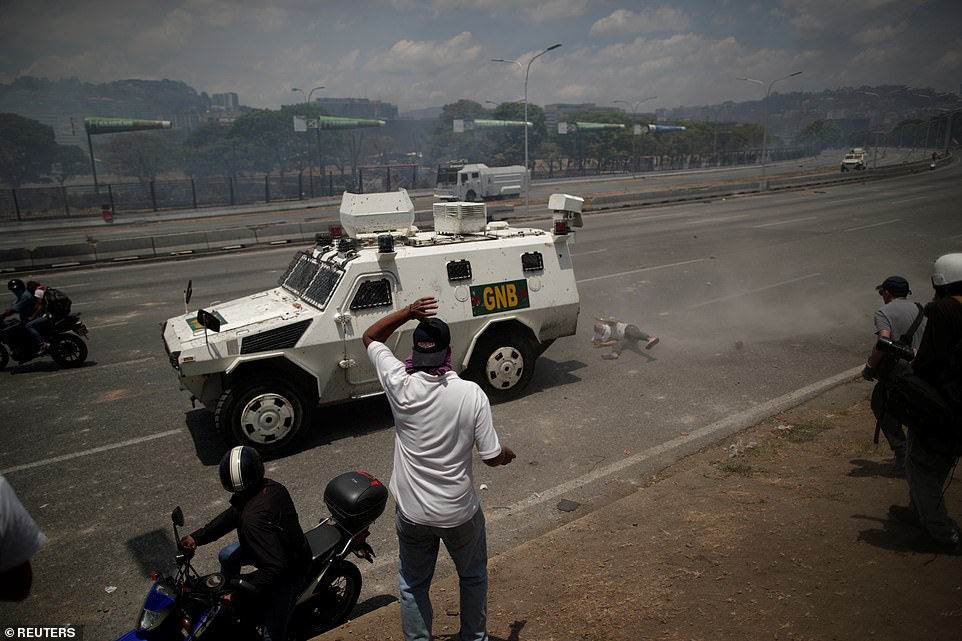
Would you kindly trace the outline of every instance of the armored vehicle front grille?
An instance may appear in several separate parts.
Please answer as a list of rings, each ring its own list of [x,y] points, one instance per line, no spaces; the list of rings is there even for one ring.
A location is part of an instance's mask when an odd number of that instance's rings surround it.
[[[266,331],[256,335],[243,337],[241,347],[241,354],[247,354],[272,350],[290,348],[294,347],[311,323],[311,319],[307,319],[286,326]]]

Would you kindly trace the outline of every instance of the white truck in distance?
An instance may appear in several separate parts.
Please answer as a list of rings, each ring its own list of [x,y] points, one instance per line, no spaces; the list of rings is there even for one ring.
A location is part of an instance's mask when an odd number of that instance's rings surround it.
[[[490,167],[479,163],[477,164],[454,165],[439,167],[436,187],[434,194],[436,199],[473,202],[488,199],[493,199],[521,195],[527,187],[529,178],[528,173],[523,166]]]
[[[340,211],[343,234],[320,235],[314,247],[297,253],[275,288],[171,318],[163,324],[163,337],[168,356],[182,387],[214,413],[215,427],[226,441],[253,446],[268,454],[288,448],[305,429],[314,425],[318,407],[383,393],[361,340],[363,331],[377,320],[425,295],[438,298],[438,314],[451,328],[452,361],[456,370],[477,381],[494,402],[519,395],[533,377],[535,360],[555,339],[576,334],[580,302],[570,253],[571,225],[579,226],[582,199],[562,194],[551,195],[548,206],[555,210],[552,230],[510,227],[507,222],[486,222],[486,205],[460,202],[434,204],[434,232],[414,228],[414,207],[406,191],[377,194],[344,194]],[[410,322],[393,335],[387,344],[400,359],[408,357],[415,323]]]
[[[842,173],[853,170],[857,171],[866,169],[867,151],[863,148],[858,147],[850,149],[843,158],[840,169]]]

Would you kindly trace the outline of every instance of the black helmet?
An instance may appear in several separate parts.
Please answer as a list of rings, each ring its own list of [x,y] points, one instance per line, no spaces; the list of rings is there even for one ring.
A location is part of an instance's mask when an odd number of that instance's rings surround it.
[[[226,453],[220,462],[219,471],[220,479],[223,486],[228,492],[241,492],[258,486],[264,478],[264,466],[260,455],[254,448],[247,446],[236,446]]]
[[[8,283],[8,289],[12,292],[19,293],[25,290],[26,287],[23,281],[19,279],[11,279]]]

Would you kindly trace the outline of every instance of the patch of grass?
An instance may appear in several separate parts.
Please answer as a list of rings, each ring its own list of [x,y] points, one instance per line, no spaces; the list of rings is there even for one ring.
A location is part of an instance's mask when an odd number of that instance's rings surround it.
[[[751,465],[734,459],[730,459],[719,464],[718,467],[721,471],[727,474],[734,474],[744,476],[751,476],[754,470]]]
[[[794,425],[784,436],[789,442],[796,443],[811,442],[822,432],[830,428],[831,426],[830,422],[824,419],[818,419],[810,421],[804,422]]]
[[[781,439],[768,437],[761,441],[758,445],[752,452],[755,455],[759,457],[769,457],[778,453],[778,452],[785,443]]]

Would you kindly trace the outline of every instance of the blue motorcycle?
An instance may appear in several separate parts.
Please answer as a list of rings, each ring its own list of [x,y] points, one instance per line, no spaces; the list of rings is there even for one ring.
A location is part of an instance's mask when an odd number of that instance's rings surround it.
[[[311,567],[297,601],[291,624],[291,637],[299,641],[306,640],[347,621],[359,597],[362,581],[359,568],[345,558],[349,553],[373,563],[374,551],[367,542],[370,524],[384,512],[388,491],[375,477],[362,472],[349,472],[336,477],[326,487],[323,500],[332,514],[304,533],[312,552]],[[185,522],[181,507],[176,507],[171,514],[177,550],[175,558],[177,570],[170,576],[155,573],[135,627],[116,641],[201,641],[260,639],[256,623],[245,614],[257,608],[234,608],[231,602],[256,599],[252,586],[242,577],[229,577],[221,573],[200,575],[190,563],[195,553],[182,547],[178,530]],[[228,593],[242,598],[225,602],[224,598]]]

